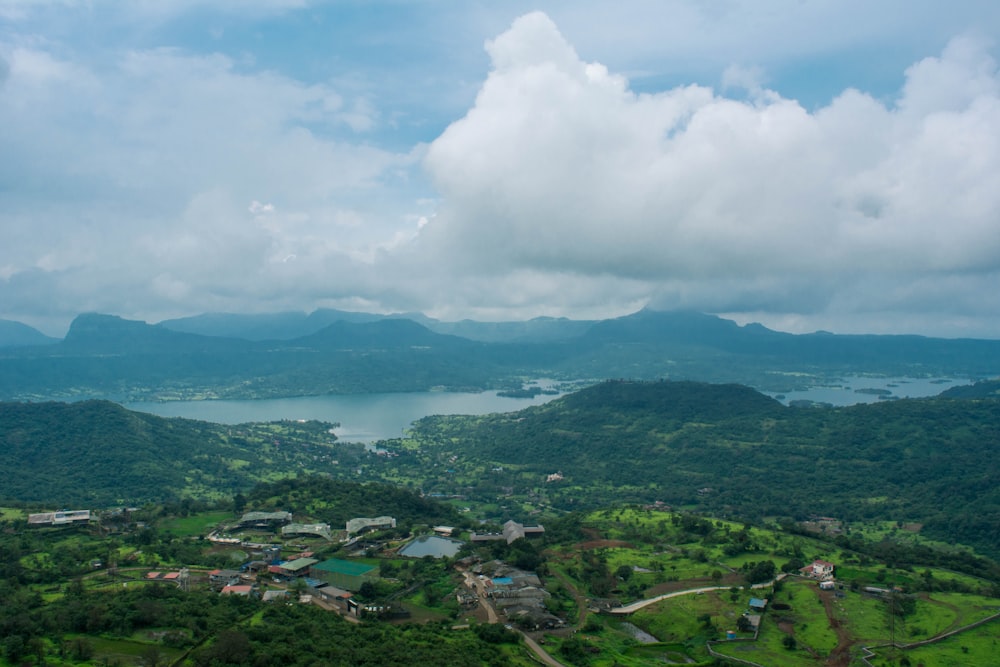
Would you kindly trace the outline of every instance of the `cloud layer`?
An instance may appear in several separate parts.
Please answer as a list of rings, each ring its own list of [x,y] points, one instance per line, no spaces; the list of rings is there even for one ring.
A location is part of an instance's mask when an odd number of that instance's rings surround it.
[[[828,309],[887,311],[921,305],[913,287],[945,281],[974,294],[982,313],[996,316],[1000,305],[984,286],[996,280],[1000,262],[1000,93],[996,63],[976,40],[957,37],[940,56],[927,58],[909,67],[899,99],[888,105],[858,91],[846,90],[829,105],[811,113],[775,92],[751,86],[747,99],[732,99],[700,86],[679,87],[657,94],[634,94],[626,81],[599,64],[583,62],[544,13],[518,18],[511,29],[486,45],[494,66],[472,109],[430,146],[425,163],[444,202],[435,220],[422,231],[423,240],[440,261],[458,257],[457,267],[506,274],[512,269],[561,275],[566,286],[584,276],[605,276],[633,287],[638,280],[663,303],[726,311],[818,312]]]
[[[480,83],[443,70],[422,73],[418,63],[405,63],[412,82],[393,79],[402,100],[413,100],[421,85],[449,83],[454,91],[427,102],[426,109],[461,108],[433,122],[381,99],[390,83],[366,85],[361,72],[391,71],[389,60],[364,71],[323,61],[311,78],[259,63],[253,53],[173,46],[168,38],[96,49],[69,41],[61,4],[49,7],[53,35],[28,30],[33,4],[0,3],[0,317],[33,323],[55,334],[78,312],[93,310],[152,320],[207,311],[257,312],[327,306],[388,311],[421,310],[441,318],[518,319],[536,316],[609,317],[647,306],[697,308],[793,330],[888,331],[1000,337],[1000,75],[989,44],[969,35],[956,35],[940,53],[919,59],[898,75],[902,85],[893,96],[846,89],[822,104],[803,104],[768,86],[773,62],[808,51],[803,38],[765,40],[771,27],[812,18],[788,12],[764,15],[740,3],[715,18],[696,3],[643,4],[655,19],[625,24],[604,5],[553,4],[588,50],[618,55],[615,62],[648,68],[662,54],[664,71],[676,79],[680,54],[706,58],[719,84],[652,85],[657,73],[620,70],[581,56],[546,13],[525,14],[485,43],[489,66]],[[257,7],[272,25],[323,15],[308,3],[273,1]],[[146,4],[119,22],[182,22],[199,2],[162,13]],[[236,5],[225,0],[206,29],[220,44],[232,33]],[[750,63],[704,50],[733,40],[762,58]],[[483,6],[456,31],[493,26],[498,10]],[[429,142],[405,141],[398,124],[418,125],[436,126]],[[447,51],[469,42],[465,37],[437,50],[435,64],[480,54]],[[835,20],[835,7],[814,2],[810,10]],[[630,60],[627,45],[634,38],[642,55]],[[89,20],[97,22],[108,10],[99,2]]]

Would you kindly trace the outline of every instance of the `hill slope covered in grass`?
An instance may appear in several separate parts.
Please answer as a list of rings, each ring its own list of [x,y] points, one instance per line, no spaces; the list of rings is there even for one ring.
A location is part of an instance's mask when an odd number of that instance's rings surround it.
[[[878,519],[920,522],[928,535],[972,545],[996,557],[1000,552],[1000,467],[994,453],[1000,438],[1000,401],[936,399],[902,400],[832,409],[787,407],[746,387],[685,382],[607,382],[518,413],[480,417],[431,417],[418,422],[412,434],[421,447],[517,471],[524,486],[541,487],[557,506],[568,508],[618,501],[650,502],[660,500],[673,505],[688,505],[730,516],[754,518],[773,516],[803,519],[811,515],[827,515],[847,520]],[[558,471],[565,479],[544,484],[545,476]]]

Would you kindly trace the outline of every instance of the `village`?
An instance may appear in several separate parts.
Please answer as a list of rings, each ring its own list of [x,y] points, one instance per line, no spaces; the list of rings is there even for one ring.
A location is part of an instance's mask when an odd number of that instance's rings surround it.
[[[538,571],[495,556],[504,552],[520,562],[519,552],[536,553],[547,533],[545,527],[508,520],[496,530],[482,532],[443,525],[427,525],[402,532],[394,516],[354,517],[338,528],[326,523],[299,521],[288,511],[247,511],[228,520],[205,521],[206,531],[188,538],[226,567],[156,562],[140,549],[119,561],[92,561],[88,580],[126,587],[157,584],[255,600],[262,604],[311,605],[354,622],[418,623],[447,618],[455,629],[494,624],[523,637],[526,646],[544,660],[565,659],[580,645],[590,652],[602,650],[601,628],[619,627],[641,646],[658,647],[670,631],[662,624],[683,608],[700,622],[674,620],[686,635],[700,637],[706,655],[737,661],[750,658],[746,651],[818,651],[823,640],[832,664],[839,664],[856,646],[856,638],[843,628],[851,609],[923,604],[906,590],[907,574],[887,582],[878,569],[865,576],[857,556],[848,556],[848,580],[837,579],[838,566],[830,559],[819,557],[800,565],[794,557],[779,570],[747,557],[765,548],[781,551],[785,536],[678,513],[663,505],[595,513],[586,531],[612,537],[626,525],[630,540],[604,539],[564,546],[549,544]],[[106,535],[128,535],[148,528],[138,507],[102,511],[74,510],[29,514],[27,524],[34,528],[84,529]],[[637,543],[673,525],[678,539],[689,543],[699,535],[714,534],[721,547],[711,555],[705,547],[665,544],[653,539],[648,550]],[[829,625],[830,639],[816,640],[814,632],[799,627],[810,598],[819,602],[819,618]],[[987,606],[971,618],[973,625],[995,618],[1000,608]],[[901,625],[901,635],[920,641],[927,630]],[[966,617],[933,636],[966,629]],[[675,655],[699,655],[689,643],[684,650],[671,649]],[[733,544],[744,544],[744,555],[734,554]],[[430,579],[412,576],[434,568]],[[703,537],[692,544],[709,544]]]

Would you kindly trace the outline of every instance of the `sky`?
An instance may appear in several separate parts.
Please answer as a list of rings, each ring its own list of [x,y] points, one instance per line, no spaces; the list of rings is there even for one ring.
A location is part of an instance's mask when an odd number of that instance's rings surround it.
[[[993,0],[635,0],[603,1],[375,0],[0,0],[0,315],[60,337],[77,313],[98,312],[151,322],[208,312],[260,313],[325,308],[384,313],[418,311],[443,320],[516,321],[540,316],[595,319],[621,316],[644,308],[697,310],[790,332],[907,333],[951,337],[1000,338],[1000,4]]]

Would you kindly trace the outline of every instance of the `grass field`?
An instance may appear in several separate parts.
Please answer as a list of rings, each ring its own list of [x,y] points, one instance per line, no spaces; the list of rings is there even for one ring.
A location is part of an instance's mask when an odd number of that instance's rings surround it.
[[[21,509],[0,507],[0,521],[27,521],[27,513]]]
[[[912,665],[924,665],[924,667],[964,667],[977,666],[988,667],[996,665],[1000,651],[1000,620],[996,620],[933,644],[904,651],[894,651],[890,649],[879,649],[874,651],[880,660],[897,659],[904,655]],[[875,659],[874,664],[880,664]]]
[[[185,517],[178,517],[163,521],[159,526],[161,530],[171,533],[179,537],[194,537],[208,534],[217,525],[233,518],[233,513],[229,511],[205,512]]]

